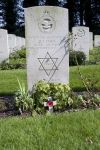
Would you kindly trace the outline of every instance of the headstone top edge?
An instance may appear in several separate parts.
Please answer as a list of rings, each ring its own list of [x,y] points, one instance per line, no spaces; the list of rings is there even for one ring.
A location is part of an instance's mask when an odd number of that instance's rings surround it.
[[[71,28],[73,29],[74,27],[74,29],[77,28],[85,28],[89,29],[89,27],[85,26],[76,26]]]
[[[96,37],[100,37],[100,35],[93,35]]]
[[[14,34],[10,34],[9,32],[8,36],[17,36]]]
[[[51,8],[56,8],[60,10],[60,9],[65,10],[68,12],[68,9],[66,8],[61,7],[57,6],[32,6],[30,7],[24,8],[25,10],[32,9],[38,9],[36,8],[41,9],[39,8],[43,9],[48,8],[46,9]]]
[[[0,29],[0,31],[3,31],[8,32],[7,29]]]

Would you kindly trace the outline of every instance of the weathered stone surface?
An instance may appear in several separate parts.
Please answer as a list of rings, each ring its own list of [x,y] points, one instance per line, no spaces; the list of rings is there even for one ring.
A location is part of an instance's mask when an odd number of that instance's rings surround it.
[[[79,27],[74,27],[72,28],[73,40],[73,50],[78,51],[83,51],[86,55],[88,61],[89,58],[89,28],[87,27],[81,26],[77,26]]]
[[[11,53],[16,50],[16,35],[12,34],[8,34],[8,40],[10,52]]]
[[[25,23],[26,39],[27,59],[27,71],[28,85],[28,89],[31,91],[32,88],[34,83],[35,83],[39,80],[45,80],[49,82],[60,83],[68,83],[69,81],[69,56],[67,40],[68,36],[68,10],[63,8],[51,6],[41,6],[43,7],[37,6],[39,7],[34,7],[26,8],[25,11]]]
[[[7,30],[1,29],[0,29],[0,63],[4,60],[8,59],[9,57],[9,52],[8,39],[8,35]]]
[[[96,47],[100,46],[100,35],[95,35],[94,38],[94,47]]]
[[[89,46],[90,50],[93,49],[93,32],[89,32],[89,40],[90,48]]]
[[[16,49],[18,50],[22,50],[20,49],[25,48],[25,38],[24,38],[17,36],[16,37]]]

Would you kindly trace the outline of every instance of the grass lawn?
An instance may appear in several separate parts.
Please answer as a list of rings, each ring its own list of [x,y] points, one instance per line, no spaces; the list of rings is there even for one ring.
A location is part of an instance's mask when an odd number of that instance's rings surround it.
[[[1,94],[8,95],[16,93],[14,92],[17,91],[19,87],[18,84],[17,77],[21,82],[26,84],[26,70],[5,70],[1,71],[0,69],[0,94],[3,95]]]
[[[99,88],[100,90],[100,64],[98,65],[90,65],[80,66],[81,74],[82,72],[83,77],[92,77],[90,78],[94,81],[97,81],[97,83],[95,87]],[[82,83],[82,81],[78,72],[78,71],[77,67],[70,67],[70,84],[71,88],[78,90],[79,89],[80,90],[81,89],[85,89]]]
[[[18,90],[18,85],[17,78],[22,82],[24,82],[26,86],[26,70],[0,70],[0,93],[1,95],[5,94],[3,95],[8,95],[12,94],[16,91]],[[100,87],[100,65],[85,65],[87,66],[82,66],[80,67],[82,74],[86,76],[91,75],[92,78],[94,73],[95,77],[93,80],[97,80],[98,81],[97,86],[99,89]],[[77,69],[77,67],[70,67],[70,84],[71,88],[76,89],[84,89],[84,86],[83,86],[79,75]]]
[[[77,112],[60,114],[56,115],[46,116],[38,116],[26,118],[16,117],[10,118],[0,119],[0,150],[100,150],[100,110],[95,110],[97,111],[91,111]]]
[[[89,58],[91,62],[92,61],[100,62],[100,47],[96,47],[92,50],[90,50],[89,54]]]

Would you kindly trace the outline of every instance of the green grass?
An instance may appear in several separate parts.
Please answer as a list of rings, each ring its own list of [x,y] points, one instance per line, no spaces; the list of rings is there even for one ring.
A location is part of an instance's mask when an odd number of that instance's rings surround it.
[[[19,87],[18,84],[17,77],[21,82],[25,83],[26,86],[26,71],[24,70],[5,70],[1,71],[0,69],[0,94],[3,95],[3,94],[6,95],[14,94],[15,92],[16,91],[17,91]]]
[[[89,54],[90,52],[90,54],[89,58],[91,62],[92,61],[100,62],[100,47],[97,47],[92,50],[90,50]]]
[[[0,119],[0,150],[100,150],[100,110],[96,110],[98,111],[93,111],[77,112],[60,114],[56,115],[46,116],[36,116],[32,118],[31,117],[27,118],[21,118],[16,117],[10,118]]]
[[[26,86],[26,70],[3,70],[5,71],[0,71],[0,94],[3,95],[7,95],[14,94],[14,92],[18,90],[18,85],[17,78],[22,82],[24,82]],[[92,78],[94,73],[95,77],[93,80],[97,80],[98,82],[96,86],[98,88],[100,88],[100,65],[87,65],[85,66],[81,66],[80,69],[83,75],[83,76],[87,76],[91,75]],[[70,84],[71,88],[75,89],[76,90],[80,90],[85,89],[83,85],[77,70],[77,67],[70,67]]]
[[[88,65],[84,66],[80,66],[80,70],[84,78],[85,77],[91,77],[92,80],[97,81],[97,83],[95,87],[100,89],[100,65]],[[83,90],[85,89],[82,83],[82,81],[78,72],[77,66],[75,67],[70,67],[70,84],[71,88],[72,88],[76,90],[80,89],[78,90],[80,90],[84,89]]]

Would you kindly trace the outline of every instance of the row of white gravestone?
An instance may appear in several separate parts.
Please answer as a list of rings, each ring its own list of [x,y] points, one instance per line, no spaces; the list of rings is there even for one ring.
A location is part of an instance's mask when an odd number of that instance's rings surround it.
[[[88,61],[89,59],[89,50],[90,46],[89,41],[89,28],[88,27],[80,26],[78,27],[73,27],[72,30],[72,49],[76,51],[83,51],[86,55]]]
[[[72,38],[71,49],[79,51],[79,50],[83,51],[86,55],[87,56],[87,60],[89,60],[89,50],[92,50],[94,46],[95,47],[99,47],[100,45],[100,35],[94,35],[94,39],[93,36],[93,32],[89,32],[89,28],[88,27],[80,26],[78,27],[73,27],[72,30]]]
[[[100,46],[100,35],[95,35],[94,38],[94,47],[96,47]]]
[[[3,29],[0,29],[0,63],[5,60],[8,59],[9,59],[9,57],[10,53],[15,52],[13,51],[19,50],[23,47],[25,47],[25,38],[19,37],[12,34],[8,34],[7,30]]]
[[[8,41],[10,52],[11,53],[14,51],[19,50],[20,50],[20,49],[25,47],[25,38],[20,37],[13,34],[8,34]]]
[[[46,80],[47,82],[64,83],[68,83],[69,81],[69,48],[71,48],[74,50],[78,51],[82,51],[86,54],[87,58],[88,61],[89,57],[89,49],[93,49],[93,33],[90,33],[88,27],[82,27],[84,26],[78,27],[73,27],[72,30],[71,38],[69,41],[69,25],[68,14],[68,10],[63,8],[51,6],[36,6],[38,7],[33,7],[25,8],[25,29],[26,39],[27,59],[27,71],[28,87],[29,91],[31,91],[34,84],[35,83],[39,80]]]
[[[91,50],[95,47],[100,47],[100,35],[93,35],[93,32],[89,32],[89,28],[84,26],[76,26],[78,27],[73,27],[72,29],[72,33],[70,33],[71,37],[70,42],[70,49],[77,51],[82,51],[86,54],[87,58],[88,61],[89,59],[89,50]]]
[[[82,50],[87,56],[87,60],[89,57],[89,48],[92,43],[92,39],[90,45],[89,38],[90,36],[92,38],[89,33],[89,28],[87,27],[73,27],[72,32],[72,37],[71,42],[67,39],[69,39],[68,10],[64,8],[57,7],[51,6],[37,6],[39,7],[35,7],[25,8],[25,30],[26,38],[27,60],[27,69],[28,85],[28,89],[31,91],[34,84],[35,83],[39,80],[45,80],[49,82],[62,83],[68,83],[69,81],[69,49],[70,45],[71,45],[73,50]],[[13,35],[9,35],[10,39],[9,41],[8,35],[6,30],[1,29],[0,32],[0,61],[1,61],[9,57],[9,53],[10,53],[9,47],[11,48],[11,52],[16,46],[20,47],[21,43],[21,41],[19,37],[16,41],[16,37]],[[71,44],[68,43],[72,43],[72,46]]]
[[[8,37],[7,30],[0,29],[0,62],[2,62],[4,60],[9,58],[9,50]]]

